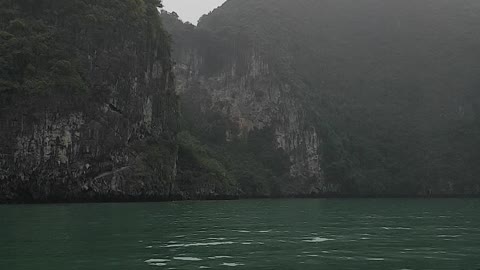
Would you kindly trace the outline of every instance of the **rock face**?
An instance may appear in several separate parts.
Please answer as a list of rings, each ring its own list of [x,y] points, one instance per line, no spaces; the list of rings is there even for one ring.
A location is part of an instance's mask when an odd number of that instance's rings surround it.
[[[284,151],[288,156],[291,164],[289,168],[291,179],[315,178],[315,183],[310,186],[300,186],[295,190],[290,190],[293,194],[314,192],[323,186],[320,152],[320,139],[315,128],[306,122],[305,111],[293,95],[297,86],[282,81],[279,77],[253,48],[246,51],[233,52],[243,57],[241,58],[223,59],[226,63],[219,72],[207,75],[203,67],[196,65],[197,61],[202,63],[206,57],[193,50],[191,56],[184,58],[177,58],[178,65],[176,69],[177,78],[180,86],[178,90],[181,96],[186,97],[203,88],[203,100],[195,100],[191,102],[201,102],[205,105],[204,110],[218,113],[227,119],[230,123],[225,130],[224,140],[228,142],[237,139],[248,136],[254,130],[272,129],[273,133],[270,138],[277,149]],[[238,66],[244,66],[242,71]],[[189,106],[188,102],[185,106]]]
[[[66,200],[109,200],[169,197],[175,176],[176,145],[174,140],[176,116],[176,99],[172,85],[164,88],[160,88],[160,82],[171,79],[168,69],[156,74],[145,88],[137,86],[133,83],[124,87],[127,92],[121,93],[128,97],[128,101],[112,93],[108,103],[93,102],[82,108],[71,111],[51,105],[49,100],[45,101],[48,105],[44,110],[25,116],[20,112],[12,112],[2,116],[0,136],[3,140],[2,149],[2,170],[0,174],[1,187],[0,200],[31,200],[35,201]],[[150,168],[148,157],[143,151],[153,146],[162,148],[165,155]],[[146,72],[147,76],[153,77],[153,73]]]
[[[111,44],[97,43],[88,34],[88,29],[79,29],[87,36],[75,42],[64,36],[57,36],[58,40],[70,42],[71,54],[80,53],[78,59],[85,59],[85,63],[80,65],[81,74],[88,87],[85,93],[58,92],[54,89],[46,89],[53,94],[39,95],[25,95],[19,91],[11,95],[8,104],[2,104],[0,116],[0,201],[46,202],[55,201],[112,201],[123,200],[168,199],[175,193],[175,181],[177,149],[176,140],[178,110],[167,36],[161,28],[156,8],[151,0],[142,7],[144,12],[137,16],[147,22],[135,29],[137,35],[130,35],[130,29],[125,29],[124,35],[114,37]],[[88,9],[75,12],[92,12],[101,7],[107,12],[118,8],[102,1]],[[12,6],[28,27],[31,15],[18,6]],[[109,26],[99,25],[101,33],[118,32],[118,25]],[[155,30],[144,31],[149,25]],[[48,25],[48,18],[44,18],[44,22]],[[48,13],[48,8],[42,12]]]
[[[201,115],[206,119],[208,114],[215,114],[226,122],[225,126],[217,126],[221,131],[219,140],[228,143],[247,138],[255,131],[269,130],[263,137],[272,143],[273,148],[286,154],[289,161],[287,167],[289,180],[283,183],[277,196],[299,196],[323,193],[334,187],[329,187],[325,184],[321,162],[321,139],[315,126],[307,121],[307,112],[296,95],[306,86],[300,82],[284,77],[270,63],[262,51],[244,37],[237,37],[227,42],[210,33],[181,22],[174,15],[163,12],[163,16],[167,29],[172,33],[174,42],[173,54],[176,62],[175,71],[177,82],[177,90],[181,98],[184,110],[182,114]],[[255,195],[272,196],[271,191],[265,191]],[[242,183],[238,183],[241,189]],[[247,196],[253,195],[247,192]]]
[[[162,13],[174,41],[175,70],[186,129],[214,151],[225,153],[225,164],[230,168],[242,194],[249,196],[333,195],[374,196],[461,196],[479,194],[478,150],[480,143],[478,119],[474,109],[478,101],[478,79],[479,63],[476,59],[480,38],[469,33],[479,31],[480,16],[471,10],[480,11],[480,5],[472,0],[463,0],[461,5],[447,0],[433,1],[416,1],[341,0],[316,1],[312,0],[228,0],[220,7],[202,18],[197,26],[182,23],[174,14]],[[273,181],[264,184],[255,177],[263,172]]]
[[[477,57],[480,38],[469,33],[480,32],[479,5],[476,0],[461,0],[464,5],[445,0],[410,3],[403,1],[357,0],[231,0],[202,19],[197,27],[181,22],[175,14],[158,13],[159,0],[126,1],[122,0],[41,0],[33,9],[30,0],[19,0],[0,4],[0,182],[0,202],[103,201],[295,196],[412,196],[460,196],[480,194],[480,150],[480,125]]]

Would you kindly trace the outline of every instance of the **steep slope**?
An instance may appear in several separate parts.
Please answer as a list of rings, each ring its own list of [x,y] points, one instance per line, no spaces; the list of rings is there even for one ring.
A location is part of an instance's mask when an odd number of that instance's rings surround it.
[[[209,30],[197,29],[179,22],[175,15],[164,13],[163,17],[167,28],[175,35],[174,53],[177,61],[176,72],[178,91],[181,96],[183,126],[211,148],[212,155],[225,165],[229,180],[233,179],[243,196],[276,196],[313,194],[329,191],[323,181],[319,152],[320,142],[315,127],[306,122],[306,112],[297,101],[292,89],[302,87],[302,82],[297,82],[300,86],[282,79],[279,73],[266,62],[259,48],[252,45],[247,35],[241,34],[220,38]],[[179,175],[182,176],[182,166],[179,166]]]
[[[177,150],[176,138],[177,124],[177,96],[174,90],[174,81],[170,56],[170,40],[162,27],[157,8],[161,3],[157,0],[102,0],[98,1],[78,0],[22,0],[16,1],[0,0],[0,7],[0,188],[0,201],[75,201],[98,200],[132,200],[168,198],[177,192],[174,185]]]
[[[226,153],[223,162],[227,168],[242,164],[244,171],[231,175],[246,194],[282,195],[333,194],[375,195],[468,195],[480,193],[478,104],[479,100],[480,48],[480,4],[475,0],[448,1],[321,0],[288,1],[284,0],[229,0],[222,6],[200,20],[198,27],[182,24],[171,14],[163,14],[166,26],[173,36],[179,92],[182,98],[182,111],[186,129],[212,150]],[[265,189],[262,182],[249,172],[260,164],[261,169],[270,169],[273,180]],[[242,163],[237,157],[238,149],[230,147],[243,143],[242,151],[249,155],[249,164]],[[261,156],[250,140],[257,141],[273,155]],[[272,156],[279,157],[282,151],[287,158],[268,163]]]

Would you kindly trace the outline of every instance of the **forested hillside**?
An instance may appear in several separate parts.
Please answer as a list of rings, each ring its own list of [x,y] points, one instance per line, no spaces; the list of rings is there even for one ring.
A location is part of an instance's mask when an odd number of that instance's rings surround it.
[[[480,194],[480,34],[480,2],[473,0],[296,0],[231,0],[201,19],[198,26],[183,23],[175,13],[159,12],[160,0],[0,0],[0,202],[153,200],[293,196],[467,196]]]
[[[155,198],[167,198],[173,193],[176,155],[177,97],[174,91],[174,78],[171,70],[170,39],[163,29],[157,8],[161,6],[160,0],[13,0],[0,0],[0,201],[46,201],[121,200]]]
[[[238,140],[250,145],[248,139],[260,134],[263,142],[270,142],[289,157],[287,164],[279,167],[289,170],[290,180],[276,183],[268,190],[257,188],[263,183],[253,182],[257,192],[271,194],[277,183],[281,194],[426,195],[455,195],[478,194],[480,190],[480,128],[479,123],[480,75],[480,7],[478,1],[419,0],[395,1],[367,0],[302,0],[298,1],[276,0],[229,0],[222,6],[200,20],[198,27],[182,24],[170,14],[164,14],[166,25],[173,35],[176,69],[183,106],[192,112],[183,111],[184,118],[193,119],[187,127],[190,133],[198,133],[201,143],[214,149],[218,146],[224,151]],[[251,150],[251,164],[265,164],[260,156]],[[209,130],[216,131],[216,142],[203,135]],[[235,166],[239,160],[226,159],[226,166]],[[282,169],[272,168],[274,177],[280,177]],[[245,181],[234,175],[243,190]],[[207,115],[216,115],[216,120],[210,119]],[[222,127],[220,132],[212,127]]]

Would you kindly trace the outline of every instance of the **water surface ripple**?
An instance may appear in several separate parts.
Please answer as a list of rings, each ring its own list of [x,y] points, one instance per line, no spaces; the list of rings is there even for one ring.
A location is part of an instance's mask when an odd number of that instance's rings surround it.
[[[30,205],[10,205],[0,206],[0,269],[18,270],[31,269],[113,269],[117,270],[156,269],[337,269],[373,270],[480,269],[480,200],[472,199],[417,200],[399,199],[350,199],[346,200],[261,200],[120,204]]]

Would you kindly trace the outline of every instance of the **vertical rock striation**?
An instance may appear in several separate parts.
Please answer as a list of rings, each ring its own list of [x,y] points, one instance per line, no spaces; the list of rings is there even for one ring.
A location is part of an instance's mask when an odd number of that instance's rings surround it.
[[[189,108],[182,113],[198,116],[202,114],[205,120],[208,114],[218,114],[226,123],[220,140],[228,143],[248,138],[252,132],[266,130],[270,131],[263,135],[267,141],[270,141],[275,149],[285,153],[289,161],[286,169],[289,171],[289,179],[276,188],[280,189],[279,194],[272,194],[270,190],[258,195],[295,196],[317,194],[326,191],[321,163],[321,139],[315,127],[307,121],[307,112],[296,95],[306,86],[301,83],[290,79],[279,73],[277,67],[273,66],[263,51],[245,36],[227,34],[227,38],[223,39],[207,30],[182,23],[174,15],[163,12],[163,17],[167,28],[173,35],[174,44],[175,71],[177,82],[177,90],[182,100],[183,108]]]
[[[30,93],[23,91],[28,79],[26,75],[18,80],[19,87],[2,96],[5,101],[0,108],[0,201],[46,202],[53,201],[104,201],[158,199],[166,199],[173,196],[176,169],[177,96],[175,92],[168,37],[162,28],[155,1],[140,2],[129,8],[138,8],[138,12],[111,24],[104,21],[109,19],[100,16],[115,15],[123,4],[116,6],[106,1],[87,1],[87,7],[80,1],[71,1],[72,6],[79,5],[72,15],[62,9],[62,4],[54,2],[58,5],[44,6],[40,14],[32,13],[20,4],[13,4],[9,7],[16,18],[21,18],[28,34],[23,34],[22,38],[33,41],[36,37],[35,23],[41,23],[48,29],[58,28],[49,33],[56,42],[50,44],[50,50],[61,49],[62,61],[72,65],[86,87],[85,91],[75,91],[70,84],[60,88],[55,83],[48,86],[42,94],[37,93],[38,87],[34,87]],[[42,55],[26,60],[38,70],[52,68],[41,66]],[[55,25],[51,20],[51,11],[60,14]],[[84,20],[94,16],[95,26],[90,26]],[[9,42],[21,35],[13,32]],[[63,25],[57,21],[68,20]],[[8,22],[3,28],[8,31]],[[45,57],[45,61],[53,60]],[[79,16],[79,21],[73,21]]]
[[[228,0],[220,7],[200,19],[198,26],[181,23],[174,14],[163,13],[167,28],[172,34],[174,42],[174,55],[183,115],[188,130],[214,151],[225,153],[225,161],[244,195],[281,195],[418,196],[462,196],[478,194],[479,183],[478,158],[478,123],[475,119],[475,105],[477,101],[479,65],[477,58],[480,37],[469,34],[479,30],[478,2],[471,0],[461,0],[461,4],[447,0],[431,1],[322,0]],[[274,179],[263,183],[259,178]]]

